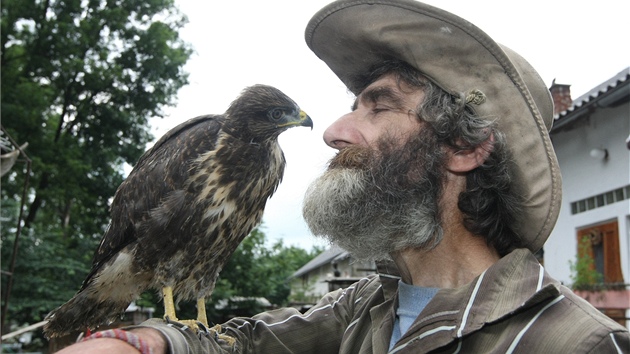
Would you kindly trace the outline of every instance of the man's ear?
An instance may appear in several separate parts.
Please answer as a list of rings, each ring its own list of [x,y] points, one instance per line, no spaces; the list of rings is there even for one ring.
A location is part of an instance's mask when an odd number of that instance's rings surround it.
[[[454,173],[463,173],[471,171],[484,163],[494,148],[494,135],[492,134],[483,142],[472,149],[462,150],[456,150],[450,149],[447,166],[447,170],[448,170]]]

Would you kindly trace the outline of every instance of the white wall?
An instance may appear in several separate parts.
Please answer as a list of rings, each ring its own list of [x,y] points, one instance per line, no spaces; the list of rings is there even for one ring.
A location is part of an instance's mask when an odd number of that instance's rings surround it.
[[[620,251],[624,280],[629,283],[630,269],[628,235],[628,216],[630,212],[630,201],[619,202],[573,215],[571,213],[571,202],[589,197],[630,184],[630,155],[625,143],[630,131],[630,108],[627,103],[615,108],[599,108],[588,118],[581,117],[578,124],[568,131],[554,133],[552,137],[563,178],[563,198],[561,211],[555,229],[544,247],[544,257],[545,267],[552,276],[566,284],[571,284],[569,262],[575,260],[577,249],[577,230],[587,226],[614,220],[618,221],[620,240]],[[607,148],[610,156],[607,161],[597,160],[589,155],[592,148]]]
[[[311,290],[307,292],[307,295],[318,298],[328,293],[329,291],[329,286],[327,280],[330,280],[334,278],[334,270],[331,263],[327,263],[322,266],[302,276],[292,280],[292,288],[296,289],[307,284],[311,287]],[[374,271],[368,271],[364,269],[375,269],[375,266],[373,262],[358,262],[350,257],[348,257],[338,262],[338,268],[341,278],[359,278],[376,272]]]

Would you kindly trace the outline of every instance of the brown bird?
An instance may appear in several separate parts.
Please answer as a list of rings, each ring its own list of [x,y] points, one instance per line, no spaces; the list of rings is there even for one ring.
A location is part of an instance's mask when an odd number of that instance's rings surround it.
[[[148,288],[162,290],[166,318],[176,321],[173,293],[181,300],[197,300],[198,321],[208,326],[205,310],[205,298],[211,295],[220,271],[240,243],[261,220],[266,203],[281,182],[285,166],[284,155],[278,143],[278,135],[293,126],[313,126],[311,118],[292,100],[276,88],[263,85],[255,85],[244,90],[223,115],[205,115],[190,120],[169,131],[143,155],[116,193],[111,206],[111,221],[94,256],[92,268],[77,295],[48,315],[44,331],[47,337],[57,337],[76,331],[92,330],[119,317],[133,300]]]

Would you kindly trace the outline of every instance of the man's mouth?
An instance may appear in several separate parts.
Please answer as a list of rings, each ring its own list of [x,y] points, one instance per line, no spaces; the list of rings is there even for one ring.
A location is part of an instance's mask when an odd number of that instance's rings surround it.
[[[363,170],[367,170],[370,162],[373,158],[375,153],[374,150],[363,147],[356,146],[352,147],[347,147],[339,151],[329,162],[328,169],[343,168],[356,169]]]

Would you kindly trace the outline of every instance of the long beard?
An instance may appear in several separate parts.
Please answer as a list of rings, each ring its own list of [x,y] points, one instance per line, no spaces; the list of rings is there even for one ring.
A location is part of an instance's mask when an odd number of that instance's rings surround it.
[[[350,147],[342,150],[330,161],[328,170],[311,184],[306,193],[303,208],[303,215],[312,233],[340,246],[360,260],[387,260],[392,252],[408,248],[431,248],[441,241],[442,235],[438,203],[442,188],[443,155],[433,133],[428,129],[423,129],[399,149],[391,139],[385,139],[379,143],[378,150],[359,147]]]

